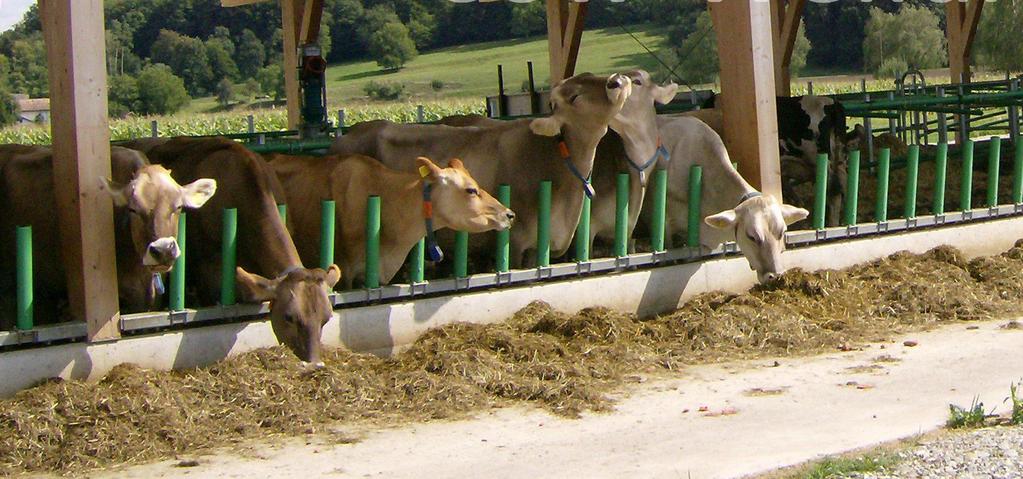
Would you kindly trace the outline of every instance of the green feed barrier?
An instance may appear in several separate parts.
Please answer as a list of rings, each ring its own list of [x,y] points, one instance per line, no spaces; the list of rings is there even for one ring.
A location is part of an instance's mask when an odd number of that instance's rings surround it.
[[[497,233],[495,264],[497,272],[508,272],[510,268],[509,262],[510,246],[510,230],[505,230]],[[498,188],[498,200],[506,207],[510,208],[511,190],[510,186],[506,184],[501,184]]]
[[[629,207],[629,173],[621,173],[617,175],[616,190],[616,212],[614,249],[616,257],[622,257],[627,256]]]
[[[287,224],[287,205],[285,204],[278,204],[277,207],[279,215],[280,218],[283,223]]]
[[[537,241],[537,266],[542,267],[546,267],[550,265],[550,238],[551,204],[552,182],[548,180],[541,183],[538,195],[538,208]]]
[[[942,143],[937,147],[935,162],[935,179],[933,203],[932,207],[934,214],[939,215],[944,214],[946,183],[948,147],[947,143]]]
[[[185,272],[186,246],[186,223],[187,225],[186,213],[182,212],[179,217],[177,241],[180,253],[174,265],[170,274],[170,290],[169,309],[172,311],[179,311],[184,310],[185,306],[184,296],[185,288]]]
[[[418,241],[410,253],[408,262],[410,282],[413,284],[424,282],[425,243],[425,238]]]
[[[998,190],[1000,175],[999,167],[1000,167],[1001,137],[991,137],[990,141],[988,144],[989,150],[988,173],[987,179],[986,204],[987,207],[994,207],[998,205]]]
[[[1013,169],[1013,175],[1012,198],[1014,204],[1023,204],[1023,141],[1017,141],[1015,147],[1015,151]]]
[[[962,161],[960,191],[960,211],[966,211],[972,209],[972,177],[974,158],[974,142],[968,139],[963,141],[962,152]]]
[[[660,252],[664,250],[666,193],[667,185],[667,170],[663,169],[659,169],[654,173],[653,206],[653,215],[650,234],[651,238],[651,247],[654,252]]]
[[[16,326],[18,330],[29,330],[33,329],[34,313],[34,294],[32,232],[31,226],[23,226],[16,229],[17,306]]]
[[[320,253],[319,255],[320,261],[319,267],[325,270],[334,262],[335,215],[336,205],[333,200],[324,200],[321,204]]]
[[[854,225],[858,223],[858,200],[859,180],[861,153],[858,149],[850,152],[848,160],[847,189],[844,201],[844,216],[843,221],[845,225]]]
[[[590,260],[590,227],[591,205],[591,199],[583,194],[583,200],[582,209],[579,222],[576,233],[575,258],[577,262],[586,262]]]
[[[235,277],[237,245],[237,209],[233,208],[226,208],[223,210],[222,233],[222,252],[221,305],[226,306],[234,305],[236,302],[235,291]]]
[[[828,154],[819,154],[816,159],[815,182],[815,194],[813,212],[813,229],[822,231],[825,227],[827,196],[828,165]]]
[[[468,232],[462,231],[457,231],[456,234],[455,252],[454,273],[456,278],[464,278],[468,276],[468,244],[469,236]]]
[[[690,167],[688,187],[687,247],[692,248],[700,248],[701,211],[702,185],[702,167],[694,165]]]
[[[890,162],[890,150],[886,148],[881,150],[879,157],[877,176],[878,174],[875,211],[875,220],[878,222],[886,222],[888,219],[888,204],[889,184]]]
[[[365,287],[371,289],[380,287],[379,255],[380,237],[380,213],[381,201],[379,196],[373,195],[368,198],[366,212],[365,249]]]
[[[918,184],[919,162],[920,150],[919,145],[910,145],[907,160],[907,179],[905,195],[904,216],[907,219],[916,218]]]

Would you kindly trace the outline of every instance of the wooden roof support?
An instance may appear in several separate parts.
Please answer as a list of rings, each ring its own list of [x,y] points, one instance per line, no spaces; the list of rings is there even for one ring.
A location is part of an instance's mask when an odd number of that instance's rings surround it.
[[[323,0],[306,0],[302,20],[300,34],[300,44],[314,43],[318,42],[320,28],[323,9]]]
[[[117,339],[120,335],[112,202],[110,196],[100,189],[100,178],[111,176],[103,6],[103,0],[39,0],[40,16],[46,41],[52,115],[53,171],[61,247],[65,267],[72,318],[86,322],[88,339],[94,341]]]
[[[729,40],[719,42],[721,97],[718,104],[724,119],[724,141],[733,160],[738,161],[740,173],[756,188],[781,200],[781,186],[776,105],[772,24],[771,7],[759,0],[730,0],[726,2],[709,2],[718,38]]]
[[[571,0],[547,0],[547,14],[550,72],[550,82],[552,86],[561,80],[570,77],[574,74],[588,6],[588,2],[579,2]]]
[[[950,73],[952,83],[969,82],[971,77],[971,62],[972,48],[984,3],[984,0],[953,0],[946,3],[947,31]]]
[[[289,129],[295,130],[299,127],[301,120],[301,94],[297,71],[298,65],[298,56],[299,36],[302,32],[305,9],[308,0],[281,0],[283,36],[283,71],[285,78],[285,91],[287,104],[288,120]]]
[[[772,33],[774,40],[775,79],[777,96],[786,97],[791,96],[791,74],[790,65],[795,43],[807,0],[771,0]]]

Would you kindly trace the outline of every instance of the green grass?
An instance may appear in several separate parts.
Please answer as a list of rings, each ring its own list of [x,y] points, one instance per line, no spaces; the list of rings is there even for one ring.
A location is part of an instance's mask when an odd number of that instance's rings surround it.
[[[1023,382],[1016,384],[1012,384],[1010,387],[1010,397],[1005,400],[1007,401],[1011,401],[1012,409],[1010,419],[1010,423],[1013,425],[1023,425],[1023,395],[1019,395],[1019,388],[1023,386]]]
[[[880,472],[891,470],[899,462],[899,458],[896,454],[888,452],[879,453],[847,458],[839,457],[828,457],[814,464],[806,470],[792,476],[793,478],[806,479],[825,479],[835,477],[842,477],[854,473],[861,473]]]
[[[985,413],[983,403],[979,401],[979,397],[975,397],[972,404],[969,408],[964,408],[953,404],[949,404],[950,414],[945,426],[951,429],[966,428],[976,428],[985,426]]]

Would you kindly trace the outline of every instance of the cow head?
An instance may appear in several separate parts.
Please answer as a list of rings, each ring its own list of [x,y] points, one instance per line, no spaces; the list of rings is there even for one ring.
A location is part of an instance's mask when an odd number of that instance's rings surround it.
[[[627,75],[615,74],[609,77],[597,76],[590,73],[583,73],[561,81],[553,87],[550,95],[552,112],[550,116],[534,120],[529,124],[533,133],[544,136],[554,136],[570,132],[575,135],[581,135],[584,140],[595,144],[606,132],[608,123],[622,110],[632,91],[632,81]]]
[[[110,194],[116,207],[126,209],[134,248],[145,268],[154,273],[163,273],[169,271],[180,254],[177,240],[179,216],[183,208],[197,209],[201,207],[214,195],[217,185],[214,179],[200,179],[182,187],[171,176],[170,171],[159,165],[146,165],[139,169],[128,184],[120,184],[109,178],[101,178],[101,187]]]
[[[492,230],[500,231],[510,228],[515,218],[514,212],[503,205],[478,185],[459,159],[452,159],[447,168],[441,168],[425,157],[419,157],[416,161],[425,176],[425,180],[432,183],[431,200],[434,214],[437,221],[437,227],[446,227],[471,233],[479,233]]]
[[[284,344],[306,365],[323,366],[321,355],[321,336],[322,328],[332,316],[333,307],[328,295],[340,278],[341,270],[335,265],[331,265],[327,270],[298,268],[272,280],[246,271],[240,267],[237,268],[236,277],[240,295],[246,302],[270,301],[270,312],[271,324],[275,335],[279,342]]]
[[[622,137],[627,153],[634,164],[643,165],[656,154],[659,134],[656,119],[655,104],[666,104],[672,101],[678,90],[678,84],[657,85],[652,79],[649,73],[643,70],[635,70],[623,74],[631,80],[631,93],[620,112],[613,117],[609,126]],[[656,164],[651,164],[648,168],[653,168]]]
[[[784,271],[780,255],[785,249],[784,235],[788,226],[807,217],[809,213],[804,209],[780,203],[770,195],[762,195],[747,199],[734,208],[705,218],[705,223],[712,227],[722,229],[734,229],[736,242],[740,250],[747,259],[752,269],[757,272],[758,280],[763,283],[773,280]]]

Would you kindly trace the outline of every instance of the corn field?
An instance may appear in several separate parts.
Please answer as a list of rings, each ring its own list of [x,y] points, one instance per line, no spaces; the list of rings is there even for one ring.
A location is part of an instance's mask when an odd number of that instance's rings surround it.
[[[117,141],[151,136],[151,121],[157,120],[160,136],[202,136],[248,132],[247,115],[253,115],[255,132],[283,131],[287,129],[287,115],[284,107],[271,110],[245,110],[220,113],[190,114],[178,114],[167,116],[135,117],[113,120],[110,124],[111,141]],[[371,104],[345,107],[346,125],[369,120],[382,119],[398,122],[415,122],[417,118],[417,103],[392,103],[383,105]],[[424,121],[433,121],[450,115],[475,113],[482,114],[486,111],[482,99],[466,98],[446,100],[424,104]],[[0,129],[0,144],[10,143],[25,144],[51,144],[49,125],[26,124]],[[332,108],[330,115],[335,121],[338,108]]]

